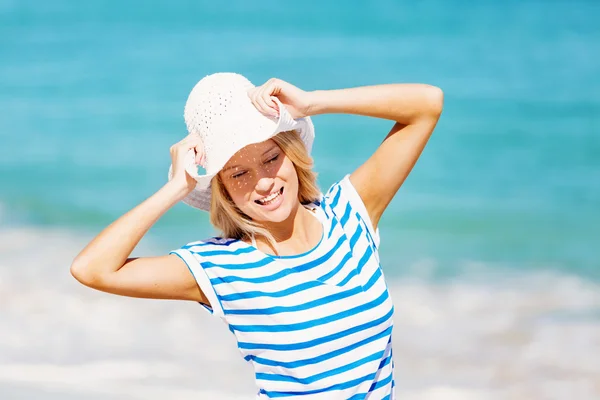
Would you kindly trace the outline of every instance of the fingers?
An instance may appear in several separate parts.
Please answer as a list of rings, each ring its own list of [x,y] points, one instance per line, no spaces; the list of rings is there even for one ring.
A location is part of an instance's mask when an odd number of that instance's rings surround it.
[[[275,105],[276,103],[272,100],[270,96],[261,95],[256,98],[255,101],[257,103],[257,107],[263,114],[276,117],[277,115],[277,110]]]
[[[195,152],[194,159],[196,165],[202,165],[204,168],[205,160],[205,154],[203,144],[201,138],[196,134],[190,134],[179,142],[170,147],[170,151],[173,167],[175,171],[185,170],[185,159],[190,150]]]
[[[276,107],[276,104],[268,93],[263,91],[257,91],[250,94],[250,98],[253,104],[257,109],[258,111],[267,116],[278,116],[278,111]]]
[[[204,148],[202,142],[200,142],[200,144],[195,147],[194,150],[196,153],[195,161],[196,165],[200,165],[205,168],[206,159],[205,161],[205,155]]]
[[[200,165],[204,167],[205,161],[205,153],[203,143],[199,135],[195,134],[190,134],[181,142],[183,145],[182,150],[184,150],[186,154],[191,150],[194,151],[194,161],[196,165]]]
[[[278,80],[274,79],[271,79],[261,86],[250,89],[248,94],[254,106],[263,114],[269,116],[278,117],[279,111],[277,104],[274,100],[274,98],[278,93],[280,89],[278,86]]]
[[[172,155],[179,155],[187,153],[191,149],[195,149],[201,142],[199,136],[194,134],[190,134],[179,142],[173,145],[170,150]]]

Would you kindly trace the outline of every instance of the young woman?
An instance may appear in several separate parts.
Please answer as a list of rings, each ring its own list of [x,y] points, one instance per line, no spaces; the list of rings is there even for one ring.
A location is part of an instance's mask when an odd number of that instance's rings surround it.
[[[184,115],[190,135],[171,147],[170,180],[160,190],[107,227],[83,249],[71,265],[72,276],[85,285],[109,293],[137,297],[197,301],[229,326],[245,359],[254,365],[259,398],[356,399],[393,399],[392,320],[393,307],[378,260],[379,219],[420,156],[442,112],[443,96],[439,88],[420,84],[398,84],[307,92],[276,78],[257,88],[239,74],[219,73],[203,78],[193,89],[187,101]],[[326,113],[347,113],[387,119],[396,122],[377,150],[361,165],[322,194],[317,188],[310,155],[314,131],[309,116]],[[180,201],[210,212],[211,223],[222,232],[222,236],[194,242],[161,257],[128,258],[140,239],[167,210]],[[207,174],[198,176],[197,164],[204,165]]]

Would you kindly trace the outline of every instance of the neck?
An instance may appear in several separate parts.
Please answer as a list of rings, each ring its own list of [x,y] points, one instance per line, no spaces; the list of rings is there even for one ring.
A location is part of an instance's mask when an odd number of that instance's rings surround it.
[[[304,208],[299,202],[292,211],[286,220],[276,223],[264,223],[265,228],[271,233],[277,243],[288,241],[293,238],[297,237],[301,238],[306,233],[309,222],[309,218],[314,218],[309,215],[309,211]]]
[[[277,248],[273,250],[277,253],[282,253],[278,250],[285,248],[293,252],[294,249],[306,247],[306,245],[312,242],[310,234],[315,232],[314,224],[319,223],[314,216],[310,215],[311,211],[308,210],[299,203],[290,214],[286,220],[276,223],[264,223],[265,228],[269,231],[275,240]],[[266,241],[261,239],[261,242],[268,247],[273,247]]]

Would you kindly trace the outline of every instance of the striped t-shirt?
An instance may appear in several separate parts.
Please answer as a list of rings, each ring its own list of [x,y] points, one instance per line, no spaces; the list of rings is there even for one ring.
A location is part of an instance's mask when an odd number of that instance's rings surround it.
[[[316,215],[323,225],[323,235],[318,245],[306,253],[290,256],[267,255],[251,245],[238,240],[215,238],[191,243],[173,252],[185,261],[212,307],[207,309],[224,321],[235,336],[243,357],[253,365],[259,391],[256,399],[278,398],[291,399],[394,399],[394,387],[392,349],[393,306],[380,266],[378,253],[379,235],[373,228],[362,200],[347,177],[333,185],[319,202],[313,204]]]

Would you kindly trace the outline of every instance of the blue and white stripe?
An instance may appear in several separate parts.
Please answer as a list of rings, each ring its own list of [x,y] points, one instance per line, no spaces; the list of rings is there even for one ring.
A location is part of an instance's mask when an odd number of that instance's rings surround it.
[[[238,346],[245,359],[253,364],[259,389],[258,398],[363,399],[393,399],[394,388],[392,350],[393,307],[378,258],[379,233],[373,227],[360,197],[347,177],[333,185],[316,206],[316,215],[323,224],[323,238],[313,250],[299,256],[279,257],[267,255],[250,245],[237,240],[214,238],[189,244],[173,252],[184,260],[211,304],[207,309],[224,320],[237,338]]]

